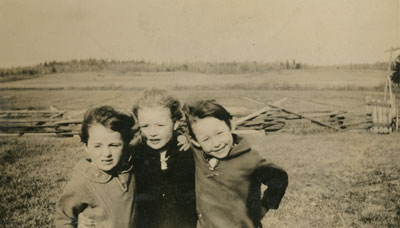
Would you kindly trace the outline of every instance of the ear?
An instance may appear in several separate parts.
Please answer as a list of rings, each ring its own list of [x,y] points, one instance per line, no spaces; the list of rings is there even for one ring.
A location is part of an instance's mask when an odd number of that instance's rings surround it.
[[[231,128],[230,130],[231,132],[235,131],[236,127],[236,122],[232,120],[230,120],[230,124]]]

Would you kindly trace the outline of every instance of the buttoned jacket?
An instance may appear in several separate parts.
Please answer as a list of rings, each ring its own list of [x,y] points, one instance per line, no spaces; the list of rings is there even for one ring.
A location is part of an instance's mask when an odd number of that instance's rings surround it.
[[[197,148],[194,153],[195,163],[196,198],[198,217],[197,228],[213,228],[238,227],[242,228],[261,227],[260,219],[264,216],[261,212],[270,209],[277,209],[288,185],[288,177],[286,172],[282,169],[263,158],[255,151],[251,149],[246,139],[233,135],[235,144],[227,157],[219,160],[218,164],[215,168],[211,167],[209,162],[210,158],[201,149]],[[268,186],[267,190],[263,192],[263,196],[261,199],[261,184]]]
[[[58,200],[56,207],[55,222],[57,228],[68,227],[77,227],[78,218],[79,214],[91,209],[95,208],[98,213],[94,218],[98,227],[121,228],[130,228],[134,227],[135,207],[134,199],[135,195],[135,180],[132,167],[131,166],[127,169],[117,173],[117,175],[113,176],[99,169],[95,166],[87,159],[83,159],[76,164],[71,179],[65,187],[62,194]]]

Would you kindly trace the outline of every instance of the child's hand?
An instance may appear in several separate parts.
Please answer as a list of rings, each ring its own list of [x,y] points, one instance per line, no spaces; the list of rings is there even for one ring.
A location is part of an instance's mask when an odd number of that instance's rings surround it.
[[[177,138],[178,144],[177,144],[179,148],[179,151],[186,151],[190,148],[190,144],[188,139],[183,135],[179,135]]]
[[[93,219],[91,219],[87,217],[82,213],[80,215],[79,213],[78,220],[78,228],[87,228],[96,227],[96,221]]]
[[[86,228],[95,227],[101,223],[101,221],[105,220],[105,212],[103,208],[97,207],[94,208],[88,207],[83,212],[79,214],[78,219],[78,228]]]

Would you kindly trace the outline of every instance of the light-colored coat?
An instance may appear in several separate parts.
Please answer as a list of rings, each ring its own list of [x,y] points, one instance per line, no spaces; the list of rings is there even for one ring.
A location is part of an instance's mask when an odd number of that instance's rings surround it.
[[[135,183],[135,179],[131,168],[121,172],[116,176],[112,176],[96,167],[86,159],[82,159],[75,167],[70,181],[66,186],[56,205],[55,224],[57,228],[72,227],[77,227],[78,217],[80,213],[86,212],[94,209],[95,217],[91,218],[96,220],[97,227],[122,228],[129,228],[134,227],[135,206],[134,201]]]

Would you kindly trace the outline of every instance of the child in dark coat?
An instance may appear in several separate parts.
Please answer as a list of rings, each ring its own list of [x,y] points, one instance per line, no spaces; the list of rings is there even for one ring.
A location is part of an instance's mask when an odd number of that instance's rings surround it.
[[[254,227],[262,227],[260,220],[269,209],[277,209],[288,185],[288,175],[284,170],[273,164],[268,162],[252,149],[244,138],[231,133],[231,121],[232,117],[228,111],[213,100],[202,100],[189,104],[185,104],[184,109],[188,123],[189,131],[194,140],[194,144],[198,146],[194,153],[195,162],[196,199],[198,218],[197,228]],[[269,186],[261,199],[261,184]]]
[[[178,139],[179,135],[183,133],[179,131],[179,123],[183,116],[179,102],[174,96],[168,95],[165,90],[152,89],[144,92],[137,101],[132,111],[137,117],[143,139],[139,146],[135,148],[135,174],[137,182],[136,202],[138,207],[137,212],[137,227],[144,228],[192,228],[196,227],[197,218],[195,202],[194,161],[192,149],[180,151]]]

